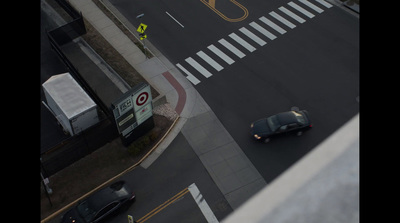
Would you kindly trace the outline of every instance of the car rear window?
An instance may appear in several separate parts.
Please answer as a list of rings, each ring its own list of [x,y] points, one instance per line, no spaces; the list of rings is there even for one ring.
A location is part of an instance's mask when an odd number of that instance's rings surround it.
[[[276,129],[280,127],[280,124],[275,114],[274,116],[272,116],[268,118],[267,119],[268,124],[272,131],[275,132]]]
[[[124,184],[124,182],[123,181],[119,181],[115,183],[114,182],[111,186],[110,184],[110,188],[116,191],[120,190]]]
[[[306,120],[305,122],[304,116],[300,113],[295,111],[292,111],[292,112],[295,116],[298,122],[302,123],[300,124],[305,124]]]

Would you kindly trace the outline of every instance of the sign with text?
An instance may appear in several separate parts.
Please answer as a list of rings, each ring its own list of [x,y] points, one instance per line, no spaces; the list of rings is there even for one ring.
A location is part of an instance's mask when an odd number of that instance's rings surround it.
[[[126,92],[117,100],[111,105],[119,133],[125,136],[139,125],[145,121],[153,115],[152,108],[152,98],[150,85],[144,83],[140,83]]]

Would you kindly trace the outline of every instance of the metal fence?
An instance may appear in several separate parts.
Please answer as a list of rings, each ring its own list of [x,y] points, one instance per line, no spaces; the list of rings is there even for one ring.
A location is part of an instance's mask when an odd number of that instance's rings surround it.
[[[55,0],[74,20],[56,29],[47,32],[47,35],[52,48],[58,55],[68,68],[70,73],[80,85],[90,96],[98,106],[99,110],[99,115],[100,121],[95,125],[87,129],[80,134],[73,136],[46,150],[41,155],[41,166],[44,177],[48,177],[54,174],[94,151],[119,136],[117,129],[113,120],[111,111],[105,103],[97,96],[96,92],[92,90],[88,83],[84,80],[76,68],[64,53],[61,46],[72,41],[79,36],[86,34],[86,30],[82,14],[76,10],[65,0]]]

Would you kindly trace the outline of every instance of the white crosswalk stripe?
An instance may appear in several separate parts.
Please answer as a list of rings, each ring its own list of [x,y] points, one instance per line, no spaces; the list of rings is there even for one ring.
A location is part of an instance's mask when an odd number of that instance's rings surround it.
[[[234,40],[240,44],[249,51],[252,52],[256,50],[257,49],[250,44],[234,33],[232,33],[228,36],[230,37]]]
[[[278,14],[276,12],[272,11],[273,12],[268,13],[276,19],[278,20],[290,28],[292,28],[292,29],[296,27],[296,25],[295,25]]]
[[[189,57],[184,60],[197,70],[204,76],[207,78],[208,78],[213,75],[206,69],[196,61],[193,58]]]
[[[316,1],[328,8],[331,8],[332,6],[332,5],[323,0],[314,0]]]
[[[250,22],[252,23],[248,24],[258,31],[264,35],[272,40],[273,40],[277,37],[276,36],[265,29],[258,24],[254,22]]]
[[[299,1],[312,9],[319,13],[322,13],[324,10],[311,3],[306,0],[299,0]]]
[[[266,43],[266,42],[247,29],[244,27],[243,27],[239,29],[241,32],[257,43],[261,46],[265,45]]]
[[[184,68],[181,64],[177,63],[176,66],[182,70],[187,76],[186,78],[190,81],[195,85],[196,85],[201,82],[192,74]]]
[[[210,57],[202,51],[197,52],[196,54],[209,64],[213,67],[218,71],[220,71],[224,68],[223,67]]]
[[[211,45],[207,47],[210,50],[226,62],[230,65],[234,63],[235,61],[231,58],[216,47],[212,44]]]
[[[263,16],[258,19],[260,20],[271,27],[272,28],[277,31],[281,34],[283,34],[287,32],[279,26],[274,23],[270,20]]]
[[[186,57],[184,67],[179,62],[175,65],[185,74],[187,78],[194,86],[202,82],[196,77],[203,76],[208,79],[213,76],[212,70],[217,75],[215,71],[219,72],[225,69],[227,64],[231,66],[236,60],[247,56],[243,51],[253,52],[258,49],[258,46],[263,46],[267,44],[266,39],[273,40],[277,38],[276,33],[284,34],[291,29],[295,28],[297,24],[306,22],[306,19],[315,17],[316,13],[322,13],[326,9],[334,6],[324,0],[290,0],[285,6],[281,6],[274,11],[270,11],[267,15],[259,17],[260,22],[253,21],[248,24],[248,26],[239,28],[239,32],[231,32],[226,39],[222,38],[218,40],[218,44],[210,44],[207,48],[208,50],[198,51],[194,57]],[[235,54],[238,58],[231,58],[231,53]],[[291,28],[287,30],[286,26]],[[253,31],[252,29],[257,30],[257,32]],[[228,64],[223,63],[223,60]]]
[[[246,55],[234,46],[224,39],[223,38],[218,41],[218,42],[224,46],[229,50],[239,57],[240,58],[242,58]]]
[[[291,1],[291,2],[288,3],[288,5],[289,5],[293,8],[297,10],[305,15],[310,18],[313,18],[314,16],[315,15],[311,13],[305,9],[301,7],[295,3]]]
[[[289,10],[282,6],[278,9],[280,10],[297,21],[301,23],[304,23],[305,21],[304,19],[295,14]]]

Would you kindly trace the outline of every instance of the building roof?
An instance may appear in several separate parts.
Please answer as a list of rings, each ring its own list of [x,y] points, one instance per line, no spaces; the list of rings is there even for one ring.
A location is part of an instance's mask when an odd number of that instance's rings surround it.
[[[67,72],[50,77],[47,81],[42,84],[43,89],[46,91],[57,104],[67,117],[69,119],[74,117],[91,108],[97,106],[94,102],[76,81],[71,75]]]

